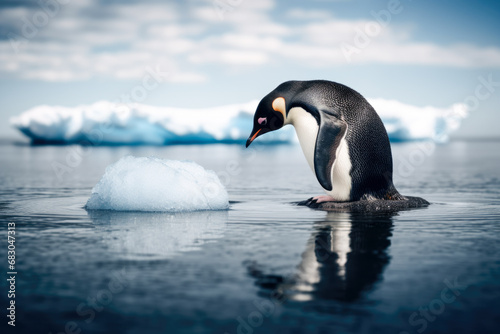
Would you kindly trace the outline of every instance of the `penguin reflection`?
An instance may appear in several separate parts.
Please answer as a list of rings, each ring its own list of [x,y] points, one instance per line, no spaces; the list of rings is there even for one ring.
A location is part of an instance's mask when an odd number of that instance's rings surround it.
[[[349,213],[329,213],[324,221],[318,222],[314,225],[314,231],[309,240],[296,273],[290,277],[284,277],[273,275],[267,275],[254,264],[249,267],[249,273],[257,279],[257,284],[262,288],[261,293],[265,295],[270,294],[279,299],[301,301],[324,300],[335,300],[347,302],[351,302],[360,298],[364,292],[370,291],[377,282],[381,280],[383,271],[391,259],[387,253],[392,233],[392,214],[374,215],[364,215]]]

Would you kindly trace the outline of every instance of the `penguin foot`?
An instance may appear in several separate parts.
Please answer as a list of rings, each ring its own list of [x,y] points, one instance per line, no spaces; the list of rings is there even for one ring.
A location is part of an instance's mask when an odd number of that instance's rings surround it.
[[[331,202],[336,200],[332,197],[328,195],[320,195],[312,198],[312,201],[314,201],[319,204],[320,203],[327,202]]]
[[[404,210],[427,207],[431,204],[424,199],[418,197],[408,196],[404,196],[405,200],[386,200],[382,199],[362,200],[347,202],[330,201],[320,202],[316,200],[316,197],[312,198],[296,203],[297,205],[326,211],[343,212],[359,212],[363,213],[384,212],[396,212]]]
[[[327,204],[333,202],[335,202],[335,199],[333,197],[325,195],[321,195],[319,196],[313,197],[306,199],[308,200],[301,201],[297,203],[296,204],[300,206],[307,206],[311,208],[320,208],[323,204]]]

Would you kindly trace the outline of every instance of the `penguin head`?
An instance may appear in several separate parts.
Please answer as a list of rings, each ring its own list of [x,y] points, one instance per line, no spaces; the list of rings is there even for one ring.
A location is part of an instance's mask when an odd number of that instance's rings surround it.
[[[285,125],[286,105],[285,98],[274,92],[272,92],[261,100],[255,112],[253,129],[246,143],[246,148],[259,136],[268,132],[280,129]]]

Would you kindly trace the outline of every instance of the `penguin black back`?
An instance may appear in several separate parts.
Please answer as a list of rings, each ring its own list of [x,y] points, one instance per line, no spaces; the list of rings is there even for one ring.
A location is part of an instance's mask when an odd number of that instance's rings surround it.
[[[350,173],[352,179],[351,200],[369,199],[373,197],[379,199],[405,199],[397,191],[393,184],[393,165],[391,148],[388,135],[380,118],[374,109],[360,93],[344,85],[326,81],[311,81],[312,86],[326,86],[324,92],[331,107],[338,110],[341,117],[348,125],[346,136],[352,166]]]

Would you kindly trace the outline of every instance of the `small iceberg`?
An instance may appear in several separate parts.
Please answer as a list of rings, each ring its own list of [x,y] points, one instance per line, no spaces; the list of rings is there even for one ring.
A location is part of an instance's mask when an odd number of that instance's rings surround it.
[[[167,160],[154,157],[140,157],[126,156],[106,168],[105,174],[92,190],[92,194],[85,206],[86,210],[144,211],[149,212],[183,212],[207,210],[224,210],[229,208],[228,194],[215,172],[206,170],[201,166],[193,162],[185,161]]]

